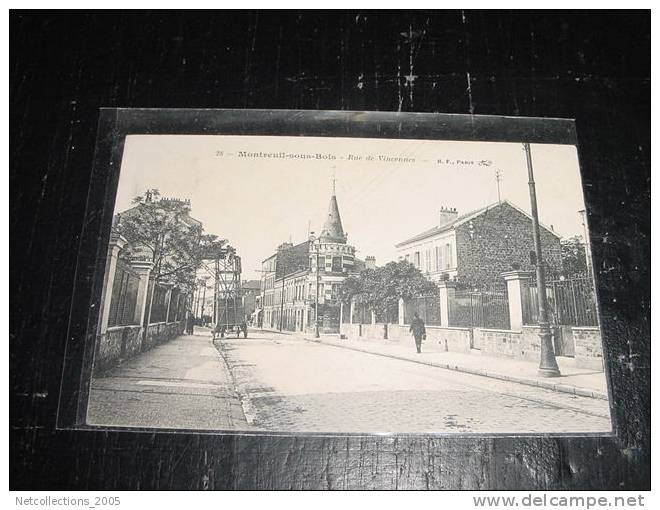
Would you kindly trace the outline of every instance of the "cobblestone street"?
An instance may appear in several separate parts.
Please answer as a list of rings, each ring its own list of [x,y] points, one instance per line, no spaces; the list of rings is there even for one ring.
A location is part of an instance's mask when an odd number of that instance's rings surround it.
[[[574,433],[607,432],[611,430],[607,401],[552,391],[511,382],[502,381],[320,344],[277,333],[251,331],[248,339],[226,339],[216,344],[230,368],[248,423],[255,428],[279,431],[317,432],[352,432],[527,433],[567,432]]]

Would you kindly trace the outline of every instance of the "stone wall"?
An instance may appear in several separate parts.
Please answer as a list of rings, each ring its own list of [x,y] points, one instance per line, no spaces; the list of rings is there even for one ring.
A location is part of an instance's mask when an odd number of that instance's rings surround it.
[[[501,330],[497,329],[426,326],[427,338],[423,345],[423,349],[428,352],[455,352],[469,354],[473,348],[479,349],[485,355],[538,362],[540,358],[540,340],[538,326],[523,326],[521,331]],[[413,344],[408,325],[388,324],[376,323],[378,324],[341,324],[341,336],[350,341],[381,341],[386,343]],[[603,371],[603,365],[601,336],[599,328],[589,327],[572,327],[572,332],[575,343],[575,366]],[[560,327],[551,327],[553,346],[562,341],[562,332]]]
[[[471,353],[472,337],[473,333],[471,329],[467,328],[447,328],[427,326],[427,339],[437,343],[441,346],[443,351],[466,353]]]
[[[122,341],[121,358],[129,358],[140,352],[142,348],[143,328],[137,324],[133,326],[127,326],[123,327]]]
[[[383,340],[385,337],[385,329],[386,325],[381,323],[377,323],[375,324],[362,324],[362,338],[368,340]]]
[[[360,335],[360,324],[355,324],[343,323],[340,327],[340,334],[344,336],[348,339],[357,339]],[[311,330],[313,331],[313,327]]]
[[[530,361],[540,361],[541,344],[540,342],[539,331],[541,329],[537,326],[523,326],[522,330],[521,347],[520,358]],[[557,337],[560,333],[559,328],[551,328],[553,343],[555,345]]]
[[[342,324],[341,334],[349,340],[362,340],[381,341],[391,343],[415,345],[408,325],[387,324],[387,340],[385,336],[385,324]],[[426,326],[427,338],[423,345],[423,349],[430,352],[443,352],[447,351],[469,353],[471,348],[472,332],[469,328],[445,328],[437,326]]]
[[[602,339],[600,329],[596,327],[573,327],[572,329],[575,346],[575,357],[576,365],[580,367],[603,371],[603,358]]]
[[[475,347],[480,349],[482,353],[497,357],[505,357],[537,362],[540,358],[540,343],[539,330],[538,326],[523,326],[522,332],[515,331],[475,328],[473,333],[474,337],[473,343]],[[558,328],[552,327],[551,330],[553,337],[553,345],[557,343],[560,339],[561,332]]]
[[[113,367],[122,359],[130,359],[141,352],[149,349],[158,344],[167,342],[183,334],[185,327],[185,320],[171,323],[156,323],[150,325],[145,339],[143,327],[138,325],[120,326],[108,328],[105,334],[98,337],[94,362],[94,372],[99,373]]]
[[[482,353],[497,357],[520,358],[522,349],[522,333],[508,330],[503,330],[476,328],[473,331],[473,336],[474,346],[480,349]]]
[[[511,270],[514,263],[518,264],[521,270],[535,270],[530,261],[530,251],[534,249],[532,234],[532,222],[530,218],[505,202],[472,221],[472,232],[470,226],[470,222],[460,225],[456,229],[456,241],[458,272],[458,278],[470,282],[502,282],[501,273]],[[541,227],[541,239],[544,259],[551,272],[561,269],[560,248],[560,239],[547,229]]]
[[[142,351],[149,350],[157,344],[160,337],[160,332],[161,326],[166,323],[158,323],[150,324],[147,329],[146,335],[144,335],[142,346]]]
[[[94,364],[94,372],[105,370],[114,364],[121,356],[122,342],[123,331],[124,327],[113,327],[107,329],[106,333],[98,337],[96,345]]]

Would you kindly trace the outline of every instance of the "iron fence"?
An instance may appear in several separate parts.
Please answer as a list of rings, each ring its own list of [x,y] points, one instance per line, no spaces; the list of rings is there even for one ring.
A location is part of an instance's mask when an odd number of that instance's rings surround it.
[[[186,295],[182,293],[179,288],[174,288],[171,293],[170,299],[169,314],[166,322],[177,322],[181,320],[185,317],[185,303]]]
[[[150,323],[166,322],[167,306],[166,300],[167,290],[166,288],[158,284],[154,284],[152,293],[154,293],[152,302],[150,318]]]
[[[139,281],[139,276],[129,268],[129,266],[120,260],[118,260],[112,291],[108,324],[109,327],[130,325],[135,323],[135,312]]]
[[[508,295],[505,284],[481,289],[456,289],[453,295],[449,300],[449,325],[457,327],[504,329],[510,329],[510,321]]]
[[[565,279],[557,279],[546,281],[548,312],[548,319],[552,324],[559,325],[582,326],[598,326],[598,320],[596,308],[596,296],[592,280],[588,277],[572,277]],[[538,324],[538,288],[534,279],[523,290],[523,324]]]
[[[352,323],[357,324],[371,324],[371,309],[366,304],[362,303],[355,303],[353,311]]]
[[[410,324],[411,320],[416,312],[426,325],[437,326],[441,326],[441,308],[439,296],[431,295],[433,296],[419,296],[406,301],[404,311],[404,324]]]

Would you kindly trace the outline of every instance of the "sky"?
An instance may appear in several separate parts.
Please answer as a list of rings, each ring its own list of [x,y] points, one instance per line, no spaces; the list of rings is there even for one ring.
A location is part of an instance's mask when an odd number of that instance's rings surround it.
[[[199,135],[129,135],[126,140],[114,213],[129,209],[133,198],[150,188],[158,188],[162,197],[191,199],[191,216],[203,222],[205,231],[228,240],[242,258],[243,279],[260,279],[261,261],[273,253],[278,245],[287,240],[297,244],[307,239],[310,231],[320,233],[334,185],[344,229],[359,258],[374,255],[379,266],[396,259],[395,244],[436,225],[440,207],[455,207],[460,215],[498,201],[496,170],[500,173],[500,195],[528,213],[530,208],[527,166],[522,144],[517,143],[305,137]],[[584,231],[578,211],[585,209],[576,147],[569,145],[532,144],[531,148],[540,220],[563,237],[582,235]]]

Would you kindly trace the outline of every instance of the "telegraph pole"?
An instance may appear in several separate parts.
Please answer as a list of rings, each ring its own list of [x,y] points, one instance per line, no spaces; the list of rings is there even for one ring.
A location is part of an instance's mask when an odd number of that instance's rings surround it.
[[[204,324],[204,320],[203,320],[205,308],[205,302],[206,284],[206,280],[204,280],[202,293],[201,312],[201,316],[202,324]]]
[[[219,259],[217,255],[214,261],[214,273],[215,271],[214,280],[214,288],[213,311],[214,321],[213,321],[217,329],[218,318],[219,320],[218,314],[219,310],[218,309],[218,303],[219,281]]]
[[[581,218],[584,234],[585,257],[587,272],[589,279],[593,277],[590,240],[589,241],[587,226],[587,218],[586,211],[587,210],[583,209],[578,212]]]
[[[285,284],[286,278],[287,268],[286,259],[283,255],[282,260],[282,283],[280,301],[279,327],[280,333],[283,328],[284,301]],[[280,254],[284,255],[285,250],[281,250]],[[278,256],[279,259],[279,253]]]
[[[531,148],[529,143],[524,143],[523,148],[526,155],[529,183],[530,200],[532,216],[533,234],[534,246],[536,254],[536,268],[539,332],[541,352],[538,372],[541,377],[557,377],[561,375],[555,356],[550,328],[547,315],[547,300],[545,280],[545,270],[542,252],[536,193],[531,154]]]
[[[315,243],[316,238],[312,233],[309,237],[310,242],[315,249],[316,263],[316,267],[315,276],[316,284],[315,315],[315,338],[320,338],[320,334],[318,316],[319,294],[320,279],[319,256],[319,245]]]

